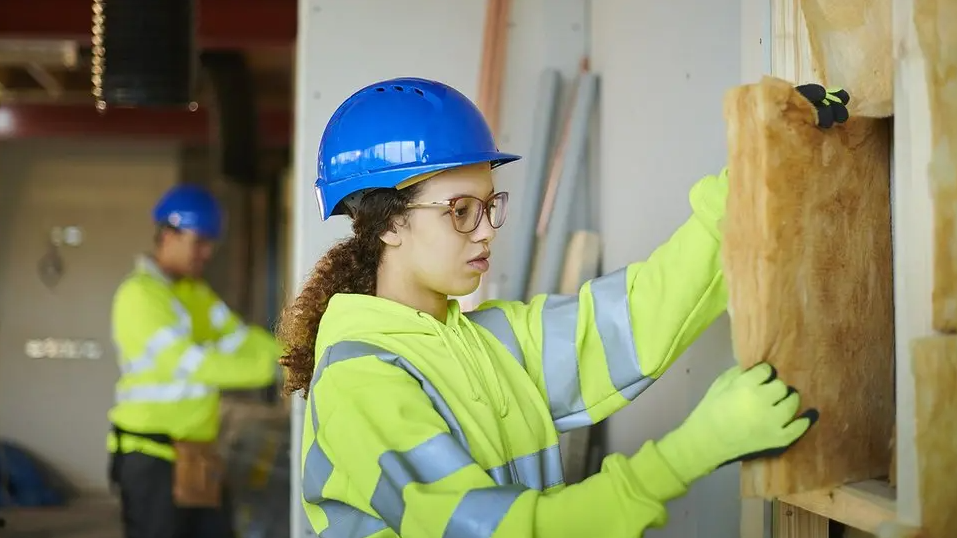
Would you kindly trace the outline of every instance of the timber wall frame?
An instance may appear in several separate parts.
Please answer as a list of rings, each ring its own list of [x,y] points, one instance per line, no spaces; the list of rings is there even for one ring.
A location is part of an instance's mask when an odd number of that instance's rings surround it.
[[[932,309],[934,218],[929,167],[932,148],[931,116],[923,53],[919,45],[914,20],[915,5],[926,0],[891,0],[893,13],[894,94],[894,132],[891,153],[894,260],[896,367],[896,488],[879,479],[847,485],[834,490],[790,495],[769,503],[759,499],[742,499],[741,538],[828,538],[829,519],[883,538],[916,537],[923,522],[920,491],[915,412],[917,389],[913,372],[911,343],[916,339],[934,336]],[[763,72],[798,84],[818,81],[812,72],[809,39],[799,0],[742,0],[743,75],[746,83],[754,82],[757,66],[764,67]],[[765,22],[770,17],[770,44],[757,39],[755,27]]]

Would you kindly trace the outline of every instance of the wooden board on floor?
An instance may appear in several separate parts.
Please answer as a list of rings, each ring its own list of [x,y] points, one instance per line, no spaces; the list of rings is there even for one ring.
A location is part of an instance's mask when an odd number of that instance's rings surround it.
[[[954,474],[957,469],[957,335],[920,338],[912,342],[912,367],[917,387],[915,412],[917,457],[919,470],[919,485],[922,525],[926,538],[952,538],[957,536],[957,481]]]
[[[742,469],[742,495],[768,498],[885,476],[890,459],[889,440],[894,417],[893,322],[889,185],[889,121],[854,117],[846,124],[822,131],[815,125],[815,109],[785,80],[767,77],[759,83],[731,90],[725,102],[732,180],[728,203],[723,258],[729,290],[729,309],[733,310],[732,331],[736,356],[745,367],[767,359],[778,369],[779,376],[802,393],[802,404],[820,409],[820,422],[783,457],[746,463]]]
[[[932,141],[929,172],[934,198],[934,264],[933,321],[935,331],[957,334],[957,24],[943,21],[957,21],[957,0],[914,0],[914,21],[917,31],[917,39],[924,57],[927,94]]]

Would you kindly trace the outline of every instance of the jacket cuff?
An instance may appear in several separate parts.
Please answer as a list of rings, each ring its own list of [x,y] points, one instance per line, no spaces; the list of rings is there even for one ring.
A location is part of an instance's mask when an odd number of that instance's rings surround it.
[[[642,487],[659,501],[663,503],[683,495],[687,492],[688,487],[674,471],[669,463],[663,458],[654,441],[647,441],[638,452],[631,457],[629,462],[634,474],[642,479]]]

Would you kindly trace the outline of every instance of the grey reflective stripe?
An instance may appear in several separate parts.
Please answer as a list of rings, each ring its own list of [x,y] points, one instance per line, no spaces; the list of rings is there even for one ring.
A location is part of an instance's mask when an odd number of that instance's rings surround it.
[[[400,529],[406,506],[401,492],[410,483],[428,484],[436,482],[453,474],[457,471],[474,463],[469,453],[450,435],[444,432],[405,452],[392,451],[382,454],[379,459],[381,474],[371,499],[371,507],[394,529]]]
[[[591,421],[586,412],[580,385],[576,339],[579,305],[578,296],[552,294],[548,296],[543,307],[542,316],[543,337],[542,342],[542,365],[549,407],[557,429],[562,432],[588,425]]]
[[[386,528],[385,523],[379,519],[338,501],[323,498],[322,492],[332,473],[332,463],[321,449],[317,443],[313,441],[308,450],[304,461],[302,487],[303,499],[307,502],[318,506],[325,513],[329,526],[318,535],[325,538],[364,538]]]
[[[203,346],[193,345],[186,349],[180,358],[178,366],[174,372],[174,376],[178,379],[186,379],[199,368],[206,356],[206,350]]]
[[[515,485],[471,490],[465,495],[454,511],[443,533],[443,538],[490,538],[515,501],[526,490],[521,486]]]
[[[216,342],[216,346],[219,351],[223,353],[230,354],[235,353],[245,341],[249,333],[248,327],[244,325],[239,325],[234,331],[222,337]]]
[[[542,491],[565,482],[560,448],[557,444],[529,455],[518,457],[509,462],[489,470],[488,473],[498,485],[504,485],[519,484],[531,489]]]
[[[586,410],[581,389],[576,338],[580,303],[578,296],[564,295],[548,295],[542,313],[543,339],[542,345],[543,369],[549,406],[557,429],[563,432],[590,425],[594,423]],[[595,328],[601,341],[609,374],[615,388],[625,399],[632,400],[654,382],[653,378],[646,377],[641,371],[634,340],[630,311],[626,267],[612,273],[592,280],[590,285],[593,304]]]
[[[654,382],[654,378],[645,376],[641,370],[635,342],[630,310],[629,293],[627,277],[627,266],[607,275],[593,280],[591,286],[595,315],[595,322],[602,343],[610,377],[616,390],[626,399],[633,400]]]
[[[189,326],[181,323],[174,326],[169,326],[158,329],[149,339],[142,354],[139,356],[129,361],[121,361],[120,366],[121,373],[126,374],[134,374],[149,370],[155,365],[156,358],[160,353],[180,339],[189,335],[191,330]]]
[[[220,330],[223,328],[228,321],[230,316],[230,310],[226,304],[221,301],[217,301],[211,308],[209,312],[209,318],[212,325],[215,329]]]
[[[418,381],[439,414],[448,425],[454,437],[468,451],[469,446],[463,430],[444,398],[440,395],[436,387],[413,365],[405,358],[373,345],[361,342],[351,341],[343,341],[328,347],[319,362],[311,386],[314,386],[324,369],[343,360],[368,356],[374,356],[383,361],[389,363],[402,369]]]
[[[407,359],[373,345],[359,342],[342,342],[329,347],[322,356],[310,384],[309,399],[313,431],[318,432],[319,424],[315,400],[315,389],[322,372],[331,365],[350,358],[372,356],[401,368],[418,380],[439,413],[449,426],[452,434],[442,433],[406,452],[388,452],[379,457],[381,476],[369,503],[382,520],[340,502],[323,497],[323,489],[333,473],[333,464],[315,440],[306,452],[303,469],[303,497],[305,501],[322,509],[329,522],[328,527],[318,534],[323,537],[338,538],[363,538],[386,528],[383,518],[391,529],[399,529],[405,508],[401,490],[411,482],[429,483],[439,480],[473,463],[461,426],[435,387]],[[499,487],[472,490],[465,495],[449,521],[443,536],[470,538],[490,537],[517,496],[529,488],[541,490],[563,482],[560,449],[556,446],[522,457],[487,472]]]
[[[385,523],[381,520],[343,503],[331,500],[326,500],[319,503],[329,522],[329,526],[319,534],[320,538],[365,538],[386,529]]]
[[[115,397],[117,403],[131,402],[140,403],[168,403],[201,398],[214,394],[218,391],[213,387],[201,384],[178,381],[178,382],[158,384],[145,384],[116,390]]]
[[[316,442],[312,443],[306,454],[303,471],[303,499],[321,508],[329,521],[328,527],[319,534],[323,537],[338,538],[363,538],[386,528],[386,524],[381,520],[340,502],[322,497],[322,492],[332,473],[333,465]],[[316,385],[323,371],[331,365],[347,359],[372,356],[401,368],[418,380],[436,410],[449,426],[452,434],[442,434],[468,457],[467,444],[463,430],[444,399],[422,373],[404,358],[373,345],[360,342],[345,341],[328,347],[320,359],[310,385],[310,401],[313,431],[318,433],[319,425],[314,395]],[[418,476],[414,473],[423,473],[427,476],[430,471],[416,468],[411,472],[397,453],[388,453],[379,458],[383,471],[371,502],[376,511],[382,515],[399,513],[400,520],[404,504],[396,504],[393,492],[398,477]],[[437,462],[417,456],[418,452],[414,452],[408,458],[420,464]],[[398,500],[402,499],[400,486]]]
[[[523,368],[525,368],[525,359],[516,335],[503,310],[497,307],[493,307],[477,311],[472,311],[465,314],[465,317],[471,321],[481,326],[493,334],[507,349]]]
[[[194,344],[185,349],[180,357],[173,376],[178,379],[186,379],[198,370],[206,356],[208,351],[214,347],[220,352],[227,354],[235,353],[245,341],[249,333],[248,327],[241,323],[234,331],[215,341],[204,344]],[[178,325],[159,329],[147,343],[146,350],[140,357],[120,364],[121,373],[125,375],[139,373],[149,370],[155,366],[157,357],[170,346],[182,339],[190,336],[191,326],[187,315],[185,322],[182,317]]]
[[[303,496],[306,501],[310,503],[317,504],[324,500],[322,492],[332,473],[332,463],[318,445],[315,441],[310,446],[305,457],[302,474],[303,479],[302,484]]]

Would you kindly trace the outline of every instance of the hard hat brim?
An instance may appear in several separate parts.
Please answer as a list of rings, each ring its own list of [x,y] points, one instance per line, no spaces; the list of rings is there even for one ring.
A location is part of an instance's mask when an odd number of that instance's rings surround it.
[[[333,183],[324,183],[318,178],[315,183],[316,196],[320,211],[321,220],[325,221],[332,216],[347,214],[348,212],[342,201],[349,196],[360,191],[379,188],[395,188],[399,185],[416,176],[435,173],[459,167],[486,162],[490,163],[493,169],[505,164],[519,160],[522,156],[501,152],[487,152],[461,156],[454,159],[425,164],[405,164],[376,171],[372,173],[347,177]]]

